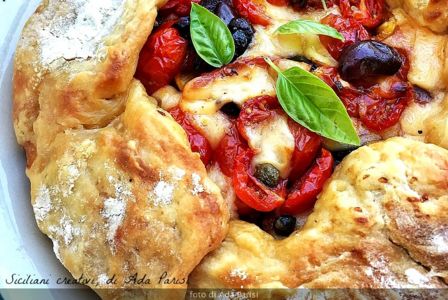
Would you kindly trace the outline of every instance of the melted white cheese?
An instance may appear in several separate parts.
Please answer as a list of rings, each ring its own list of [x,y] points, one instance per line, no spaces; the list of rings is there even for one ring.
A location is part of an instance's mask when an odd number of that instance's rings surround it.
[[[227,116],[219,111],[212,115],[204,115],[206,114],[198,115],[191,115],[193,124],[200,133],[206,137],[213,149],[216,148],[228,129],[230,128],[231,124]]]
[[[339,14],[336,9],[331,9],[327,11],[321,10],[310,12],[305,14],[297,12],[287,7],[282,7],[271,5],[267,2],[266,9],[266,14],[272,18],[272,24],[266,27],[258,25],[254,26],[256,32],[254,36],[254,40],[244,56],[261,56],[265,55],[272,56],[278,56],[286,58],[299,55],[303,55],[314,61],[318,62],[325,65],[336,66],[337,62],[333,59],[326,49],[321,43],[318,35],[297,34],[279,35],[274,33],[278,27],[293,20],[304,19],[319,21],[328,14],[332,13]]]
[[[248,99],[261,95],[268,95],[275,96],[275,81],[264,67],[254,65],[252,66],[246,66],[238,70],[238,74],[222,77],[213,78],[208,84],[199,87],[194,84],[197,79],[189,82],[185,87],[183,91],[181,103],[181,108],[186,111],[196,114],[213,114],[219,110],[224,104],[233,102],[240,106]]]
[[[178,90],[173,87],[169,85],[168,85],[161,88],[151,95],[157,100],[157,101],[160,107],[164,109],[164,110],[168,110],[177,106],[181,98],[181,94]]]
[[[287,124],[287,117],[283,115],[275,115],[274,117],[259,123],[254,124],[245,128],[249,141],[248,141],[250,148],[257,152],[252,161],[253,166],[265,163],[271,164],[279,170],[282,178],[286,178],[289,174],[290,170],[290,162],[295,145],[294,138]]]

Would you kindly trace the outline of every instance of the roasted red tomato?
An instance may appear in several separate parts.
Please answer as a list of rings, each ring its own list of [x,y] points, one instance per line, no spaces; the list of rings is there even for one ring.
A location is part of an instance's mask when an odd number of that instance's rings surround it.
[[[384,10],[385,6],[384,0],[339,0],[339,4],[341,11],[343,17],[347,18],[351,17],[355,19],[367,28],[372,29],[378,26],[382,22],[384,14]]]
[[[321,147],[321,138],[316,134],[310,131],[304,127],[292,120],[288,118],[288,125],[291,132],[294,137],[295,142],[295,146],[293,154],[291,161],[291,171],[289,176],[289,180],[295,181],[303,175],[313,162],[318,152]]]
[[[346,107],[349,114],[354,117],[358,117],[365,126],[373,131],[380,132],[385,130],[395,125],[399,120],[404,110],[412,99],[412,86],[406,81],[409,68],[409,61],[406,54],[400,49],[396,49],[401,53],[403,60],[402,66],[396,75],[383,78],[379,83],[365,82],[358,82],[358,86],[346,86],[341,89],[336,91]]]
[[[236,157],[232,179],[235,192],[239,199],[248,206],[258,211],[262,211],[266,212],[274,210],[283,204],[286,191],[286,180],[281,180],[275,188],[271,189],[258,181],[253,175],[251,168],[251,162],[254,155],[253,151],[250,148],[240,153],[237,157]]]
[[[145,86],[149,94],[151,94],[160,88],[168,84],[173,80],[175,76],[180,70],[184,62],[187,52],[188,42],[180,36],[178,30],[170,27],[171,28],[161,28],[151,35],[141,52],[137,69],[136,76]]]
[[[306,211],[311,208],[314,204],[317,196],[321,191],[327,179],[331,176],[333,167],[333,158],[330,152],[323,148],[322,147],[321,153],[312,167],[301,179],[295,182],[284,204],[281,208],[282,213],[294,214]]]
[[[380,85],[373,86],[369,91],[369,93],[361,96],[358,100],[359,110],[359,117],[362,123],[372,130],[379,132],[389,128],[396,124],[399,120],[404,110],[412,98],[412,87],[406,82],[399,80],[397,76],[393,76],[386,80]]]
[[[324,9],[323,1],[321,0],[289,0],[289,5],[295,10],[299,11],[320,9]],[[325,4],[327,8],[333,6],[334,4],[334,0],[325,0]]]
[[[173,13],[177,15],[178,16],[188,16],[190,13],[191,7],[191,3],[193,2],[198,3],[201,1],[199,0],[169,0],[161,9],[160,7],[160,12],[163,14],[169,13]]]
[[[278,6],[287,6],[289,2],[289,0],[267,0],[267,2],[269,2],[271,4]]]
[[[408,101],[406,97],[402,97],[395,99],[390,100],[384,99],[374,99],[368,96],[363,96],[360,102],[360,109],[359,113],[361,122],[369,128],[375,131],[380,132],[391,127],[396,124],[399,120],[403,112],[407,105]]]
[[[199,153],[202,161],[206,166],[208,164],[211,158],[212,154],[212,149],[207,139],[201,134],[197,131],[188,118],[188,117],[180,108],[176,107],[168,111],[173,117],[183,128],[186,131],[191,148],[192,151]]]
[[[355,42],[369,39],[370,35],[367,31],[359,22],[352,18],[344,18],[340,16],[334,14],[330,14],[321,20],[321,23],[328,25],[334,28],[340,32],[344,36],[345,40],[343,41],[326,36],[320,36],[320,40],[329,52],[335,59],[339,59],[340,55],[344,48],[355,43]]]
[[[235,11],[239,13],[243,17],[247,19],[254,25],[256,24],[265,26],[270,25],[270,18],[265,14],[265,10],[261,3],[253,0],[233,0],[233,4],[235,8]]]
[[[281,109],[276,97],[268,96],[258,96],[253,98],[246,101],[241,108],[240,114],[237,120],[238,129],[241,135],[247,140],[248,140],[246,133],[245,126],[249,126],[255,123],[261,122],[271,117],[275,114],[275,109],[281,113],[285,113]]]
[[[235,125],[231,125],[233,126],[227,131],[225,135],[220,142],[215,150],[214,155],[214,160],[218,162],[221,170],[225,175],[231,177],[234,172],[234,166],[235,160],[237,155],[245,151],[247,147],[246,143],[242,140],[237,129]]]

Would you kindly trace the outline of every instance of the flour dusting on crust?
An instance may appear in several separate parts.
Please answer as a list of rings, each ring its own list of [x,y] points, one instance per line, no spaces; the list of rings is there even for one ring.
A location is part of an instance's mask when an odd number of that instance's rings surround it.
[[[204,187],[201,183],[201,178],[199,174],[193,173],[192,176],[192,182],[193,186],[192,193],[193,195],[197,195],[205,191]]]
[[[75,0],[70,2],[68,13],[60,15],[54,20],[49,27],[41,27],[40,32],[41,60],[44,65],[48,65],[58,59],[62,58],[66,60],[79,59],[89,59],[94,57],[105,36],[110,33],[122,14],[123,10],[124,1],[120,0]],[[51,0],[59,2],[62,6],[67,1],[57,0]],[[51,5],[48,7],[57,7],[57,5]],[[48,10],[48,14],[55,13]]]
[[[113,250],[114,250],[114,241],[117,230],[121,225],[125,216],[126,210],[126,202],[122,199],[111,198],[107,198],[104,202],[104,207],[102,211],[101,210],[101,215],[106,219],[107,223],[107,239]]]
[[[49,189],[44,185],[39,188],[35,202],[33,206],[33,211],[34,209],[35,216],[38,221],[43,221],[46,217],[52,208],[51,203],[51,198]]]
[[[149,198],[152,199],[155,206],[165,206],[171,204],[173,200],[173,195],[175,186],[164,181],[159,181],[154,188],[154,190],[150,193]]]

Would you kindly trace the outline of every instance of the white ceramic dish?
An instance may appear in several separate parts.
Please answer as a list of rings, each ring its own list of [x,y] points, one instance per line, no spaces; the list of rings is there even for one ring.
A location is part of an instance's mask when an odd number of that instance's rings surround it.
[[[0,2],[0,132],[0,252],[0,283],[1,293],[5,300],[15,299],[98,299],[95,293],[88,289],[75,285],[57,284],[57,278],[72,278],[57,259],[53,253],[51,241],[38,230],[30,203],[29,188],[29,182],[25,174],[25,162],[23,150],[17,145],[11,121],[12,101],[11,87],[14,51],[22,28],[28,18],[34,11],[41,0],[7,0]],[[11,283],[14,274],[14,279],[22,278],[24,282],[29,275],[34,279],[48,279],[48,284],[25,284]]]

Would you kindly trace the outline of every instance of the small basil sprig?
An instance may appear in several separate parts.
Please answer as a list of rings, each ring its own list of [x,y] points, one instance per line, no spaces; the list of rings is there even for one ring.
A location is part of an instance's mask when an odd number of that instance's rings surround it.
[[[291,21],[277,28],[275,32],[279,34],[313,34],[324,35],[332,37],[340,40],[344,40],[344,36],[335,29],[331,27],[314,21],[301,19],[297,20]]]
[[[233,38],[231,33],[223,21],[217,16],[205,8],[193,2],[192,5],[190,15],[190,33],[194,48],[199,56],[210,65],[217,68],[229,63],[233,59],[235,52],[235,47]]]
[[[285,71],[281,71],[269,58],[265,58],[266,62],[278,73],[278,78],[276,84],[277,96],[282,107],[285,111],[293,120],[312,131],[317,133],[325,137],[342,143],[354,145],[359,145],[360,141],[352,122],[342,102],[333,90],[329,86],[316,76],[298,67],[293,67]]]

